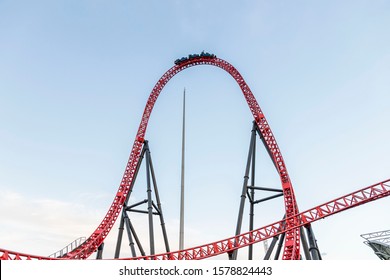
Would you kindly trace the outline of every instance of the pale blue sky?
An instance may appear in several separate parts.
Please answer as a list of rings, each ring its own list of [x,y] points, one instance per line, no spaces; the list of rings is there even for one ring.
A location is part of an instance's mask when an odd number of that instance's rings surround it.
[[[0,247],[47,255],[80,236],[89,236],[107,211],[121,179],[148,95],[157,81],[177,58],[206,50],[233,64],[244,77],[269,121],[285,160],[297,197],[299,208],[303,210],[366,186],[389,178],[390,73],[390,1],[4,1],[0,3],[0,156]],[[152,114],[147,132],[173,249],[177,248],[180,175],[180,138],[182,93],[185,86],[187,93],[186,245],[192,246],[232,236],[234,232],[252,122],[251,115],[238,87],[228,74],[217,68],[202,66],[186,70],[173,78],[164,89]],[[327,259],[376,259],[359,234],[389,229],[386,216],[390,209],[388,198],[319,221],[313,225],[320,248]],[[258,186],[280,187],[279,179],[262,149],[258,161]],[[283,203],[280,199],[257,207],[257,227],[283,217]],[[135,187],[132,200],[136,202],[147,196],[141,184]],[[112,257],[113,246],[106,245],[106,257]],[[115,240],[117,232],[116,226],[109,237]],[[257,244],[258,256],[262,255],[262,246]]]

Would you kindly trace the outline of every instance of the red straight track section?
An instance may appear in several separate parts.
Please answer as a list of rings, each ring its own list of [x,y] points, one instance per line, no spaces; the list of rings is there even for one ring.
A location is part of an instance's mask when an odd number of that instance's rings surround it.
[[[155,260],[179,260],[183,259],[187,260],[202,259],[211,257],[245,247],[251,244],[257,243],[291,230],[287,228],[283,229],[283,224],[288,225],[288,219],[284,219],[264,227],[236,236],[216,242],[180,251],[161,254],[158,255],[134,258],[126,258],[134,260],[138,259]],[[302,226],[307,225],[318,220],[349,209],[390,195],[390,179],[389,179],[338,198],[298,214],[290,219],[298,220],[299,224],[294,225],[294,229],[298,229]]]
[[[278,235],[291,229],[281,227],[289,219],[285,219],[243,234],[208,244],[180,251],[160,254],[152,256],[145,256],[137,258],[126,258],[129,260],[136,260],[140,259],[151,260],[192,260],[203,259],[230,252],[234,250],[242,248],[252,244],[260,242]],[[390,195],[390,179],[359,190],[343,196],[300,213],[290,218],[300,222],[292,229],[296,229],[332,215],[364,204]],[[25,259],[46,260],[50,258],[26,254],[0,249],[0,260],[18,260]]]
[[[40,256],[33,255],[29,254],[12,251],[3,249],[0,248],[0,260],[58,260],[58,259]]]

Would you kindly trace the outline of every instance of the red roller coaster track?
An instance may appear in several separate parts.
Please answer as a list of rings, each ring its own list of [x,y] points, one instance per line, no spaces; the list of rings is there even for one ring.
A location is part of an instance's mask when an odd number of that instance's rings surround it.
[[[300,259],[300,227],[322,218],[336,213],[386,196],[390,194],[389,181],[385,181],[303,212],[299,213],[292,185],[282,156],[270,127],[253,94],[241,75],[231,64],[214,56],[204,56],[200,55],[181,61],[167,71],[158,81],[154,87],[148,99],[122,180],[111,206],[100,224],[87,240],[74,250],[65,255],[61,259],[86,259],[98,249],[110,232],[121,211],[133,184],[137,167],[139,162],[148,122],[156,100],[164,87],[173,76],[187,68],[199,65],[210,65],[219,67],[229,73],[239,85],[251,111],[262,137],[280,176],[284,196],[285,214],[285,219],[259,229],[217,242],[185,250],[146,257],[140,259],[201,259],[232,251],[269,238],[282,233],[286,233],[283,255],[283,260]],[[31,255],[0,249],[0,259],[53,259],[45,257]]]

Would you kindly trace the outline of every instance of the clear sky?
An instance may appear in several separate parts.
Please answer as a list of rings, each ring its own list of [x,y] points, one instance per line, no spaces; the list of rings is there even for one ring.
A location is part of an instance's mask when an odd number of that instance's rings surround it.
[[[40,255],[49,255],[79,237],[90,235],[108,210],[121,179],[148,95],[158,80],[177,58],[204,50],[230,62],[240,71],[257,99],[276,137],[292,181],[300,210],[304,210],[390,177],[389,145],[390,99],[390,1],[384,1],[129,1],[18,1],[0,0],[0,247]],[[168,83],[157,102],[151,117],[146,137],[149,141],[172,250],[178,249],[182,93],[185,86],[187,94],[186,193],[185,247],[199,245],[234,235],[252,122],[251,115],[237,84],[226,72],[212,66],[199,66],[182,71]],[[378,259],[364,243],[360,234],[388,229],[389,197],[316,222],[313,226],[324,259]],[[259,148],[256,185],[280,188],[280,182],[264,149]],[[283,217],[283,200],[279,199],[256,206],[256,226],[260,227]],[[130,200],[135,203],[147,197],[142,171]],[[106,242],[104,258],[112,258],[117,230],[116,224]],[[145,237],[147,216],[134,215],[133,220],[141,236]],[[256,244],[256,258],[264,255],[263,244]],[[130,252],[124,239],[123,256],[129,256]]]

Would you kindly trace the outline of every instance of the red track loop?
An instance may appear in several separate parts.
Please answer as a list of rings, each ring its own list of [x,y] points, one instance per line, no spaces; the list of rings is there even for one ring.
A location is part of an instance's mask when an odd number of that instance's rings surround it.
[[[131,152],[124,174],[117,192],[111,206],[102,221],[97,228],[85,242],[62,258],[67,259],[87,259],[103,243],[121,212],[124,203],[132,186],[137,166],[139,162],[142,147],[145,137],[146,130],[151,112],[158,97],[164,87],[171,78],[183,70],[190,67],[200,65],[209,65],[216,66],[226,71],[233,77],[240,87],[254,118],[257,125],[279,174],[281,180],[284,197],[286,223],[285,227],[286,231],[283,259],[287,260],[300,258],[300,233],[298,228],[299,222],[297,215],[298,209],[292,185],[290,181],[284,161],[274,136],[266,119],[250,89],[239,72],[229,63],[219,58],[206,56],[198,56],[198,57],[187,59],[169,69],[159,80],[154,87],[148,99],[134,143]]]
[[[134,143],[123,177],[117,193],[111,206],[103,220],[93,233],[82,245],[66,255],[65,258],[76,259],[84,259],[89,257],[103,242],[112,228],[119,215],[133,182],[135,173],[140,157],[141,150],[150,116],[155,103],[159,95],[164,87],[170,79],[183,70],[190,67],[200,65],[213,65],[221,68],[230,74],[239,85],[268,148],[279,173],[282,184],[284,195],[285,208],[287,221],[286,228],[292,230],[287,230],[286,235],[283,259],[299,259],[300,251],[300,236],[299,229],[294,228],[298,223],[296,216],[298,209],[295,197],[285,164],[273,134],[253,94],[241,75],[232,65],[221,59],[214,57],[202,57],[192,58],[172,67],[161,77],[154,87],[148,99]]]

